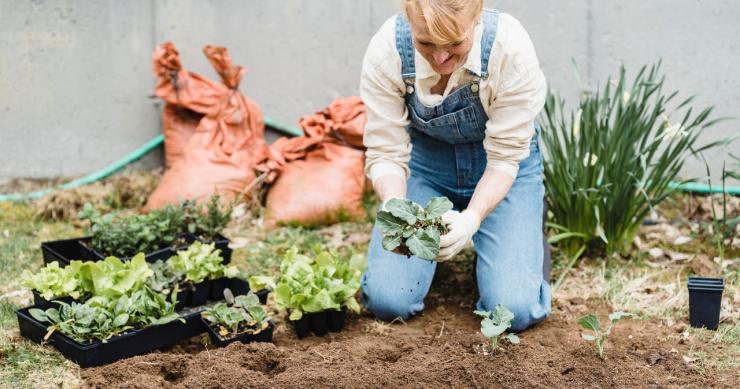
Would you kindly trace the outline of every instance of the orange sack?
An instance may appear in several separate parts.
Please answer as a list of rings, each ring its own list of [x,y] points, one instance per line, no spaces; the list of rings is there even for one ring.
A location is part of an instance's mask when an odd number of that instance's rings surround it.
[[[299,123],[306,136],[294,138],[281,138],[265,149],[256,170],[266,175],[266,182],[272,183],[267,193],[264,223],[268,228],[283,224],[315,225],[362,218],[365,214],[363,206],[363,194],[365,189],[364,164],[364,153],[362,137],[366,120],[365,107],[359,97],[338,98],[324,111],[302,118]]]
[[[168,42],[156,48],[154,55],[154,72],[158,80],[155,94],[166,102],[163,117],[165,136],[166,171],[160,183],[144,207],[144,211],[161,207],[167,204],[177,204],[185,200],[204,200],[217,193],[229,200],[241,195],[243,191],[254,179],[255,158],[265,148],[263,115],[259,107],[238,91],[240,80],[247,70],[240,66],[233,65],[226,49],[222,47],[206,46],[204,52],[221,79],[221,83],[214,82],[182,68],[177,50],[172,43]]]

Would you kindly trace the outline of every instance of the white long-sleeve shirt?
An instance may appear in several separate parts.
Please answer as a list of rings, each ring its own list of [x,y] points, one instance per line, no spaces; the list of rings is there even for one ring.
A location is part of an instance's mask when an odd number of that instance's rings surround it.
[[[484,146],[487,156],[487,169],[496,169],[516,177],[518,170],[518,163],[529,155],[529,145],[534,132],[533,121],[543,107],[546,96],[546,81],[539,64],[531,39],[521,24],[511,15],[500,13],[497,34],[491,52],[488,67],[489,78],[480,82],[479,96],[489,118],[486,124]],[[373,181],[382,176],[392,174],[408,178],[411,147],[410,138],[405,128],[409,121],[404,98],[405,85],[401,75],[401,61],[396,46],[395,26],[397,15],[387,20],[371,40],[364,58],[360,86],[360,94],[367,108],[368,119],[364,135],[364,143],[367,149],[365,173]],[[431,88],[438,83],[441,77],[419,53],[415,52],[416,80],[415,89],[420,100],[424,105],[433,106],[438,104],[459,86],[467,85],[474,78],[467,71],[480,75],[481,59],[481,37],[484,27],[480,21],[474,29],[473,45],[463,66],[452,74],[442,95],[432,93]]]

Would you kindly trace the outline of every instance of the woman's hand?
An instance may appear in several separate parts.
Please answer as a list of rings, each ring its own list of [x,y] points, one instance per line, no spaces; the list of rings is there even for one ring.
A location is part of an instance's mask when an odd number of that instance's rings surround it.
[[[472,238],[480,227],[481,219],[477,212],[468,209],[462,212],[454,211],[449,211],[442,215],[442,219],[443,223],[447,224],[449,229],[448,233],[440,237],[440,252],[436,259],[440,261],[448,260],[460,252]]]

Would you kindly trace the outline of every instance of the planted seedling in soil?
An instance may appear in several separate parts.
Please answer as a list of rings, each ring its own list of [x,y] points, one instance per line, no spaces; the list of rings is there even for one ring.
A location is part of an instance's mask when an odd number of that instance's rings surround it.
[[[242,334],[256,334],[266,329],[269,325],[267,315],[257,296],[250,291],[247,295],[242,295],[234,297],[230,290],[226,289],[224,292],[226,303],[219,303],[201,313],[201,315],[223,340],[230,339]]]
[[[606,341],[615,323],[623,318],[633,316],[629,313],[623,312],[614,312],[609,315],[610,322],[608,328],[604,331],[602,331],[599,319],[593,314],[589,314],[582,317],[577,320],[578,324],[585,329],[593,331],[593,334],[581,334],[584,340],[595,342],[597,348],[598,354],[601,359],[605,359],[604,349]]]
[[[491,341],[492,349],[494,352],[498,346],[499,338],[507,329],[511,327],[511,323],[515,315],[504,306],[499,304],[495,308],[493,311],[473,311],[477,315],[483,317],[481,324],[481,333]],[[520,341],[517,335],[508,332],[504,338],[513,344],[518,344]]]
[[[383,248],[401,255],[409,256],[414,255],[425,260],[434,260],[439,252],[440,236],[446,234],[448,230],[441,217],[445,213],[453,208],[453,204],[445,197],[433,197],[424,208],[416,203],[406,199],[392,199],[388,201],[383,210],[379,211],[376,218],[377,223],[383,238],[382,242]]]

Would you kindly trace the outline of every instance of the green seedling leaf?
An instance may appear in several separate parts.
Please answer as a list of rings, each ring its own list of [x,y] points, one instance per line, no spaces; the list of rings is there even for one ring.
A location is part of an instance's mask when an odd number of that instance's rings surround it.
[[[512,333],[510,333],[506,335],[506,338],[510,343],[515,344],[519,344],[520,342],[520,340],[518,336]]]
[[[387,202],[386,206],[386,210],[390,212],[394,216],[404,221],[408,224],[412,225],[416,223],[418,217],[419,211],[419,206],[416,204],[410,201],[398,199],[392,199]]]
[[[382,238],[382,246],[385,250],[392,251],[399,247],[401,243],[401,236],[395,235],[387,235]]]
[[[600,329],[600,323],[597,317],[593,314],[589,314],[582,317],[577,320],[577,324],[578,324],[585,329],[591,330],[597,333]]]
[[[609,321],[613,323],[618,321],[624,318],[633,316],[632,315],[632,314],[625,312],[620,312],[614,312],[609,315]]]
[[[399,218],[395,216],[391,213],[387,211],[379,211],[376,217],[376,222],[380,230],[385,234],[399,234],[403,231],[405,224],[404,220]]]
[[[417,231],[416,233],[407,239],[406,244],[412,253],[418,257],[423,259],[432,260],[439,254],[439,237],[435,242],[435,239],[424,231]]]
[[[428,219],[439,217],[453,208],[453,203],[445,197],[433,197],[427,204],[425,208]]]

